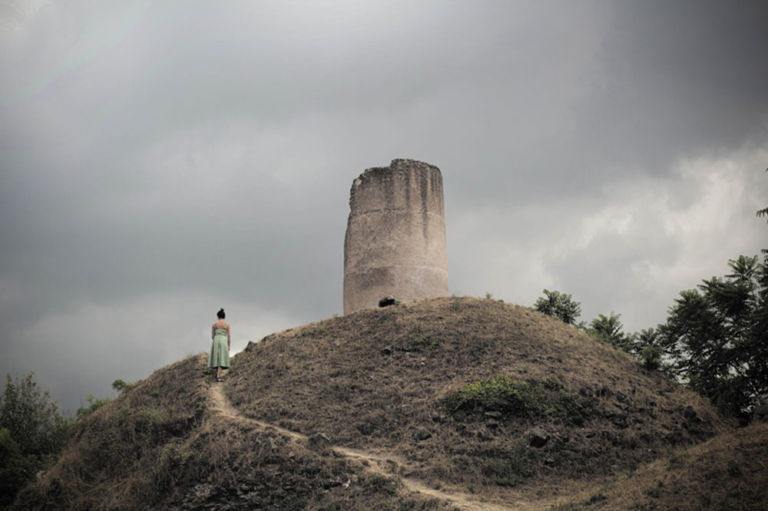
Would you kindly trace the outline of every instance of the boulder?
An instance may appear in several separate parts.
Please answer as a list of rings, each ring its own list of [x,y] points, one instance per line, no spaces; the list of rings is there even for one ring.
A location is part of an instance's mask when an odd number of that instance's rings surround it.
[[[431,438],[432,436],[431,432],[425,429],[421,428],[419,429],[418,429],[414,432],[413,437],[416,441],[422,441]]]
[[[529,441],[529,445],[536,448],[540,448],[545,446],[550,439],[550,435],[540,427],[535,427],[529,431],[528,435]]]

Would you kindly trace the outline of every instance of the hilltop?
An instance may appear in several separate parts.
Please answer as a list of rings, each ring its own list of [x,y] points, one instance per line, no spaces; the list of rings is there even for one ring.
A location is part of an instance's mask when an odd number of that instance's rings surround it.
[[[559,509],[652,509],[664,509],[665,491],[675,487],[674,498],[691,492],[694,505],[713,483],[726,490],[719,502],[738,502],[743,510],[766,495],[743,491],[728,498],[728,485],[767,483],[749,453],[766,451],[768,429],[755,426],[747,444],[704,401],[657,372],[645,369],[628,356],[564,323],[522,307],[473,298],[440,298],[355,313],[272,334],[235,356],[224,384],[213,384],[205,371],[205,356],[194,356],[159,370],[81,422],[59,463],[19,496],[19,508],[133,509],[143,507],[178,509]],[[705,450],[727,468],[689,481],[699,457]],[[674,463],[676,485],[658,486],[664,464]],[[628,488],[641,493],[630,503],[622,499]],[[734,443],[747,446],[742,449],[722,449]]]

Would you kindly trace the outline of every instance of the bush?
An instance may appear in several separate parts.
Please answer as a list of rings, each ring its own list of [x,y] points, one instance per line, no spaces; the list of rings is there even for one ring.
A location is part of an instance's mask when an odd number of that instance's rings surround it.
[[[550,291],[544,288],[543,292],[545,296],[538,298],[533,307],[537,311],[559,319],[568,324],[575,324],[577,319],[581,313],[581,307],[580,303],[575,301],[570,294],[562,293],[555,291]]]
[[[0,398],[0,482],[0,505],[10,504],[18,492],[39,470],[43,470],[53,462],[69,438],[72,428],[72,421],[59,414],[57,405],[51,401],[49,392],[42,392],[33,378],[34,374],[30,373],[23,378],[14,380],[8,374],[5,391]]]
[[[123,391],[131,388],[135,386],[135,382],[127,382],[121,379],[115,379],[112,384],[112,388],[119,393]]]
[[[501,375],[468,384],[446,398],[444,404],[450,412],[454,413],[460,410],[467,411],[496,411],[518,415],[533,415],[538,406],[539,401],[535,387],[527,382],[514,380],[505,375]]]
[[[6,506],[12,503],[14,497],[20,488],[24,486],[34,476],[37,466],[34,459],[28,456],[23,455],[18,444],[12,437],[10,431],[6,428],[0,428],[0,506]]]
[[[93,395],[89,395],[87,399],[88,406],[82,407],[77,409],[76,416],[77,420],[81,420],[94,412],[100,408],[112,399],[106,398],[96,399]]]
[[[557,420],[570,425],[581,426],[592,416],[596,405],[594,398],[581,396],[566,391],[559,382],[551,380],[538,381],[534,380],[518,381],[504,375],[500,375],[468,384],[444,398],[442,405],[448,413],[456,416],[459,412],[478,415],[490,411],[500,412],[505,416],[525,419],[544,418],[551,420]]]
[[[648,369],[653,370],[659,369],[661,365],[661,360],[663,349],[659,346],[648,346],[643,348],[641,352],[641,360],[644,367]]]

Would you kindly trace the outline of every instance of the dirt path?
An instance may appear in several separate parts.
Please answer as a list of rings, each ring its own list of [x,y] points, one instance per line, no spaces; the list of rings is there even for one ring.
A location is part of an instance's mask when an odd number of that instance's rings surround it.
[[[406,461],[394,456],[338,446],[330,446],[334,452],[349,459],[361,462],[367,471],[378,475],[397,478],[410,491],[448,502],[456,508],[467,511],[520,511],[528,509],[544,509],[552,503],[537,502],[532,508],[531,503],[501,504],[482,501],[478,496],[464,493],[458,490],[440,489],[432,488],[417,480],[399,475],[399,468],[407,465]],[[224,416],[233,420],[246,421],[268,430],[272,430],[295,440],[307,442],[309,438],[305,435],[254,419],[243,417],[238,410],[233,407],[224,393],[222,383],[211,385],[210,396],[214,410]]]

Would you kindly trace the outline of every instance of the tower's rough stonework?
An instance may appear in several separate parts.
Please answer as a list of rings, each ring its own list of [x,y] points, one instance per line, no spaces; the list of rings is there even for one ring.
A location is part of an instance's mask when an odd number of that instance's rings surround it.
[[[382,297],[391,296],[403,301],[448,295],[445,228],[442,177],[439,169],[426,163],[405,159],[394,159],[388,167],[369,168],[353,182],[350,194],[350,212],[346,231],[344,257],[344,313],[348,314],[362,309],[375,308]]]

